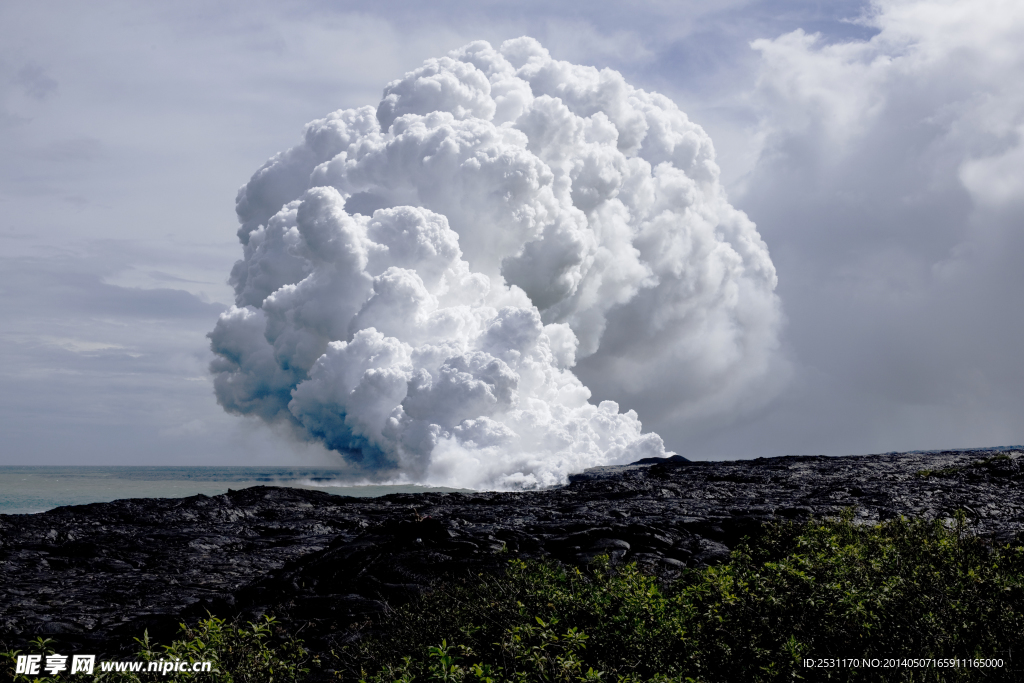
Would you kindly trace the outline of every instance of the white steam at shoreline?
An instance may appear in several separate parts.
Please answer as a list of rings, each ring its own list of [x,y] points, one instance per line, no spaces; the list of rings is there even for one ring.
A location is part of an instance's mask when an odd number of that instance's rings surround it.
[[[380,105],[336,112],[307,126],[303,143],[269,160],[239,193],[237,204],[244,257],[231,272],[237,305],[222,315],[211,335],[217,399],[226,410],[291,425],[297,435],[336,450],[368,477],[468,488],[536,487],[561,483],[571,471],[666,453],[659,435],[642,433],[638,416],[607,400],[596,406],[572,369],[580,358],[611,395],[676,394],[689,410],[720,410],[767,371],[779,324],[774,265],[752,222],[727,203],[708,136],[667,98],[630,87],[618,73],[554,61],[535,40],[520,37],[494,49],[485,42],[472,43],[389,84]]]

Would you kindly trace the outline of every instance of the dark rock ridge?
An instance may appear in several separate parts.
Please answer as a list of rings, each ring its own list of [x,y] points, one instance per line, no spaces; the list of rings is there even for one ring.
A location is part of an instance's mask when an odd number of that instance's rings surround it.
[[[148,627],[151,636],[170,638],[180,621],[211,613],[248,618],[270,611],[317,649],[350,639],[353,625],[422,593],[439,578],[501,569],[510,558],[546,556],[577,565],[605,553],[616,562],[635,561],[668,580],[684,568],[721,561],[740,539],[767,521],[835,515],[852,506],[859,521],[870,522],[901,516],[951,517],[957,508],[967,511],[977,532],[1004,542],[1018,537],[1024,528],[1023,461],[1020,448],[927,452],[848,457],[787,457],[725,462],[688,462],[682,459],[588,470],[561,488],[536,492],[395,494],[375,499],[342,497],[306,490],[260,486],[213,497],[126,500],[60,508],[36,515],[0,515],[0,645],[19,647],[35,635],[51,636],[71,651],[109,654],[134,648],[132,639]]]

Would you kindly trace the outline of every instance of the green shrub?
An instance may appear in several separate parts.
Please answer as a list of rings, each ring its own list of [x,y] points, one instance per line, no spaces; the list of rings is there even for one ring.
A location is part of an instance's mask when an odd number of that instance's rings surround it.
[[[503,579],[481,577],[479,583],[443,590],[390,618],[384,635],[347,652],[349,676],[370,681],[535,681],[634,680],[765,681],[800,680],[1022,680],[1021,663],[1011,659],[1013,652],[1024,653],[1024,548],[993,549],[968,533],[962,514],[950,528],[938,522],[898,520],[875,526],[854,525],[849,515],[842,520],[770,526],[756,539],[733,552],[727,564],[687,572],[675,583],[664,587],[632,565],[613,571],[605,563],[586,573],[543,562],[513,562]],[[893,670],[804,668],[804,658],[1002,658],[1006,667],[998,670],[899,668]]]
[[[838,520],[767,526],[721,565],[685,571],[677,581],[665,586],[633,565],[613,568],[604,557],[585,571],[542,561],[511,561],[505,574],[443,585],[422,600],[390,614],[374,629],[377,636],[325,655],[324,667],[313,671],[315,677],[367,682],[532,683],[707,681],[1024,681],[1024,548],[1014,545],[994,548],[969,533],[962,513],[948,527],[939,522],[897,520],[877,525],[854,525],[851,513]],[[215,672],[160,676],[111,672],[93,679],[132,683],[148,680],[245,683],[299,681],[311,673],[304,666],[308,656],[299,640],[273,640],[271,619],[241,627],[210,616],[192,629],[183,625],[180,638],[164,648],[152,645],[146,636],[139,640],[139,660],[213,660]],[[970,658],[1003,659],[1002,669],[872,668],[806,668],[807,658]],[[32,651],[45,653],[51,643],[37,639]],[[18,682],[57,680],[22,677]],[[87,680],[79,674],[58,680]]]
[[[303,666],[308,658],[301,641],[291,638],[276,644],[271,644],[274,621],[270,616],[242,627],[212,616],[191,627],[181,623],[178,639],[163,647],[151,644],[147,633],[140,639],[136,639],[139,649],[136,660],[144,663],[179,659],[188,662],[212,661],[212,671],[205,673],[169,673],[101,672],[98,658],[92,678],[80,673],[71,675],[66,671],[56,676],[38,676],[14,675],[15,683],[57,683],[65,681],[101,681],[115,683],[141,683],[145,681],[187,681],[191,683],[285,683],[303,680],[310,671]],[[30,644],[28,652],[12,651],[2,653],[10,672],[14,671],[18,654],[53,654],[53,640],[38,638]]]

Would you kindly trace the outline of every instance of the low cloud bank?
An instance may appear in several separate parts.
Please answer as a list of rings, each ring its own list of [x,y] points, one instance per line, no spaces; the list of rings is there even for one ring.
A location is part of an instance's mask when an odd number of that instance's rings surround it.
[[[300,438],[322,442],[372,478],[478,488],[538,487],[560,483],[573,470],[667,453],[658,434],[643,434],[637,413],[609,400],[596,405],[573,369],[627,406],[643,395],[659,396],[660,415],[720,415],[735,411],[747,391],[770,374],[780,317],[774,266],[752,222],[726,201],[710,138],[667,98],[630,87],[618,73],[556,61],[533,39],[519,37],[496,48],[475,41],[388,84],[379,106],[339,111],[307,125],[303,143],[270,159],[239,192],[237,205],[244,256],[230,274],[237,300],[211,333],[217,399],[227,411],[290,425]]]

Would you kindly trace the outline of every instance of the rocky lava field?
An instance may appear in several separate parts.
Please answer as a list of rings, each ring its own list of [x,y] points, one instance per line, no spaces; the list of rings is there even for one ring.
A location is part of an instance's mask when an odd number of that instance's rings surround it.
[[[47,636],[75,651],[110,655],[134,650],[133,638],[148,629],[152,638],[169,640],[179,623],[211,613],[223,617],[275,614],[288,632],[297,633],[315,650],[346,642],[374,615],[416,597],[440,579],[499,570],[513,557],[547,557],[571,564],[585,564],[598,554],[610,555],[614,563],[634,562],[669,581],[683,569],[722,561],[737,542],[765,522],[837,515],[852,507],[858,520],[872,522],[903,516],[946,518],[963,508],[975,532],[1001,543],[1019,538],[1024,528],[1024,459],[1019,448],[835,457],[787,457],[725,462],[688,462],[680,458],[618,467],[596,468],[575,476],[567,486],[544,491],[396,494],[380,498],[350,498],[307,490],[260,486],[212,497],[200,495],[181,499],[137,499],[59,508],[35,515],[0,515],[0,647],[21,647],[34,636]]]

